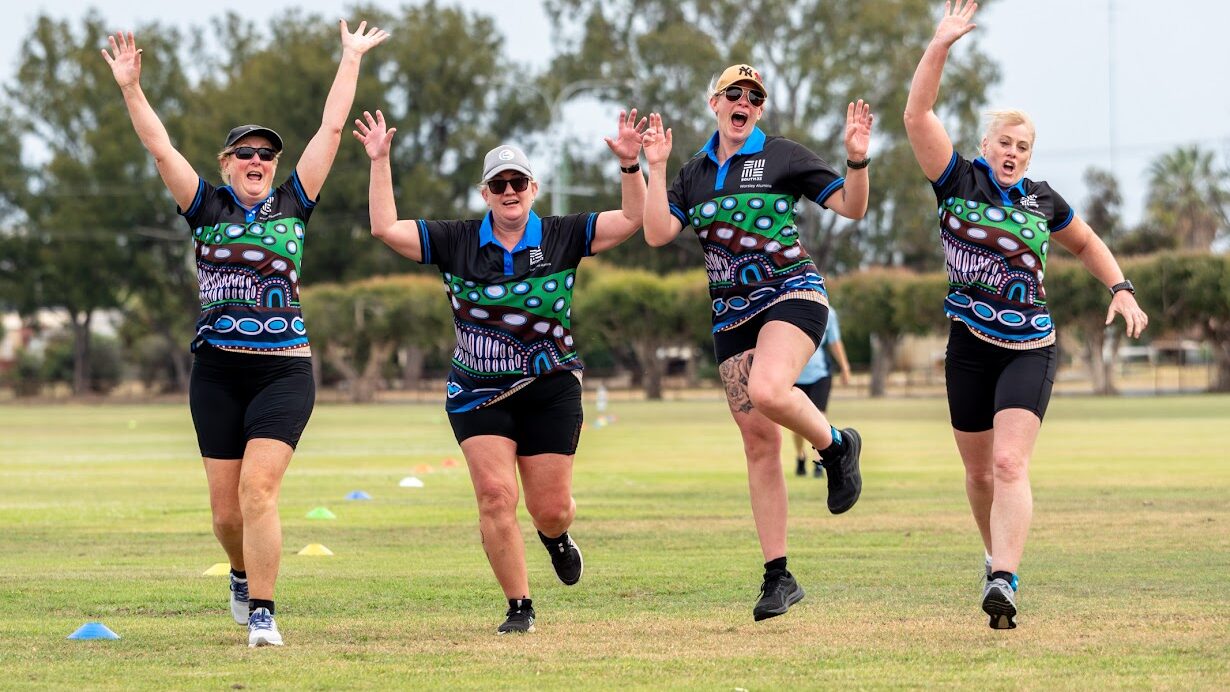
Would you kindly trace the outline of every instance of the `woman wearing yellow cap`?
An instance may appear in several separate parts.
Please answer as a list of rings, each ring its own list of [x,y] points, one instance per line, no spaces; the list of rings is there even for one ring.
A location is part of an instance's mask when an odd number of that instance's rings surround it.
[[[692,228],[701,243],[709,276],[715,353],[731,413],[743,439],[753,514],[765,563],[765,575],[753,619],[762,620],[783,614],[805,594],[787,567],[787,492],[780,459],[781,425],[802,435],[818,450],[828,477],[828,507],[835,515],[851,509],[861,493],[860,435],[851,428],[838,431],[794,383],[821,342],[829,315],[824,281],[799,240],[794,208],[802,196],[847,218],[860,219],[868,205],[868,151],[873,120],[869,105],[860,100],[848,105],[845,130],[846,176],[804,146],[785,138],[767,135],[757,126],[770,96],[760,73],[748,64],[727,67],[713,84],[708,101],[718,128],[699,153],[682,168],[669,190],[666,185],[666,163],[672,147],[671,130],[664,130],[660,115],[652,113],[643,144],[650,174],[644,221],[646,239],[653,247],[670,243],[686,225]]]

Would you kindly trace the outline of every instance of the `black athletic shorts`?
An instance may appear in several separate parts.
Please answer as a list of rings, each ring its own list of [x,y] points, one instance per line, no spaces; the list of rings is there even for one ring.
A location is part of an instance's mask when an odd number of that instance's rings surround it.
[[[813,351],[822,341],[828,319],[828,306],[816,301],[801,299],[789,299],[772,305],[733,329],[714,333],[714,345],[716,361],[719,365],[729,358],[755,348],[759,333],[764,324],[774,320],[787,322],[801,329],[813,340]]]
[[[202,343],[196,352],[190,382],[190,407],[201,456],[216,459],[242,459],[247,441],[254,439],[275,439],[296,447],[313,410],[315,395],[311,358],[231,352]]]
[[[832,380],[832,376],[826,376],[813,383],[809,384],[797,384],[793,385],[803,391],[817,408],[822,412],[826,411],[831,392]]]
[[[1025,350],[1010,350],[985,341],[972,334],[964,322],[954,321],[951,326],[945,361],[946,387],[952,428],[964,432],[981,432],[993,429],[993,416],[1001,410],[1016,408],[1028,410],[1043,418],[1050,399],[1057,366],[1056,349],[1054,345]]]
[[[579,439],[583,418],[581,382],[572,371],[564,371],[539,377],[529,384],[498,402],[475,410],[448,414],[457,442],[479,435],[493,435],[513,440],[517,446],[516,452],[520,457],[548,453],[570,455],[575,454]]]

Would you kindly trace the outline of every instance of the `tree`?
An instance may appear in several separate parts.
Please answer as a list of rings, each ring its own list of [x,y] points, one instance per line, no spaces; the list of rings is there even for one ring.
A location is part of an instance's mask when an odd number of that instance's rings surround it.
[[[629,81],[637,86],[633,101],[644,109],[661,112],[675,139],[670,170],[675,172],[703,143],[714,127],[705,92],[713,76],[729,63],[748,62],[760,68],[771,93],[763,124],[767,133],[795,138],[844,170],[843,127],[847,103],[860,97],[872,103],[877,116],[872,200],[867,219],[859,223],[845,221],[806,202],[801,204],[800,234],[819,267],[829,272],[843,272],[867,262],[933,268],[941,256],[931,215],[920,210],[933,208],[935,202],[912,157],[901,118],[912,73],[934,29],[932,0],[890,0],[874,3],[834,3],[823,0],[744,2],[732,0],[547,0],[548,11],[565,41],[544,80],[554,86],[585,78]],[[950,59],[942,104],[958,141],[971,142],[987,87],[997,79],[997,69],[976,47]],[[645,250],[635,247],[611,253],[640,256]]]
[[[1156,300],[1156,306],[1147,304],[1145,308],[1158,324],[1150,324],[1150,330],[1164,329],[1178,334],[1195,327],[1201,337],[1212,344],[1216,370],[1210,390],[1221,392],[1230,391],[1230,257],[1206,254],[1162,254],[1132,271],[1139,272],[1141,286],[1137,292],[1151,303]]]
[[[1149,167],[1149,188],[1146,205],[1147,222],[1177,239],[1179,248],[1190,250],[1207,250],[1230,229],[1230,219],[1227,215],[1230,204],[1230,173],[1216,166],[1213,153],[1194,146],[1180,147],[1157,158]]]

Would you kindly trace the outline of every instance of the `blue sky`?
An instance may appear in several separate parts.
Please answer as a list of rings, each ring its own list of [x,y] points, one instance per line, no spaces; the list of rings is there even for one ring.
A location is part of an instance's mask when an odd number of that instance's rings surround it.
[[[1039,135],[1029,177],[1047,180],[1080,211],[1087,196],[1081,175],[1089,165],[1113,168],[1124,191],[1126,220],[1134,223],[1142,214],[1149,161],[1178,145],[1198,143],[1219,153],[1223,166],[1230,158],[1230,92],[1223,73],[1230,65],[1230,42],[1224,32],[1230,21],[1230,3],[1187,0],[997,0],[978,15],[975,36],[998,61],[1004,76],[991,98],[991,107],[1020,107],[1032,113]],[[262,3],[240,0],[214,0],[209,3],[161,3],[156,10],[130,0],[34,0],[9,10],[11,34],[23,36],[35,17],[44,12],[59,17],[77,17],[94,7],[119,29],[154,19],[181,25],[201,25],[209,18],[233,9],[261,21],[292,5],[310,12],[339,17],[350,3],[333,0],[272,0]],[[546,58],[541,46],[550,44],[551,26],[538,0],[511,3],[494,0],[454,0],[454,4],[499,17],[511,58],[540,65]],[[592,142],[598,151],[610,116],[596,120],[593,104],[565,110],[571,121],[564,132]],[[0,77],[7,81],[15,70],[20,44],[14,40],[0,51]],[[376,0],[375,5],[401,6],[402,1]],[[880,118],[900,116],[880,112]]]

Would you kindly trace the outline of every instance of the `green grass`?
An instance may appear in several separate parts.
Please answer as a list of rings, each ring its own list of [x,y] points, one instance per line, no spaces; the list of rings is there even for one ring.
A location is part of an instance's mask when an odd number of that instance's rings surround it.
[[[977,604],[982,558],[942,400],[835,400],[836,421],[863,432],[865,489],[858,507],[840,518],[827,514],[822,481],[791,476],[791,566],[808,594],[786,617],[752,623],[760,566],[738,437],[720,401],[616,402],[617,423],[584,431],[574,479],[578,513],[573,533],[586,553],[586,576],[577,588],[559,585],[524,516],[538,632],[524,637],[495,637],[505,604],[479,546],[474,500],[463,465],[444,469],[444,458],[461,460],[444,415],[436,405],[320,406],[283,485],[284,557],[277,595],[286,648],[251,650],[225,608],[226,578],[200,574],[225,559],[210,530],[207,496],[186,406],[0,407],[0,688],[548,688],[1022,688],[1224,688],[1230,685],[1230,604],[1230,396],[1126,399],[1057,398],[1031,465],[1037,510],[1023,566],[1020,629],[990,631]],[[76,626],[98,619],[122,635],[120,641],[65,641]],[[397,481],[427,463],[424,489],[399,489]],[[335,557],[300,557],[295,551],[313,541],[329,546]],[[334,522],[304,518],[317,505],[336,512]],[[342,496],[358,488],[372,493],[372,502],[346,502]]]

